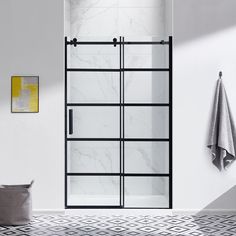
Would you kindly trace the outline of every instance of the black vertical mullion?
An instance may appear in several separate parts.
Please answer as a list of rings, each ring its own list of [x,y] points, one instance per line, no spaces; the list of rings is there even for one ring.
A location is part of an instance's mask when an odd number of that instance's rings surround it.
[[[125,173],[125,144],[124,140],[125,136],[125,105],[124,107],[125,99],[124,93],[125,89],[124,74],[125,63],[124,56],[124,37],[122,37],[122,62],[123,60],[122,68],[123,72],[122,76],[123,88],[122,86],[123,91],[122,93],[123,97],[122,102],[123,114],[123,174]],[[123,175],[123,206],[125,207],[125,178]]]
[[[65,159],[65,177],[64,181],[65,187],[65,196],[64,194],[65,199],[63,200],[65,200],[64,205],[65,203],[65,208],[67,208],[67,37],[65,37],[65,68],[65,93],[64,91],[65,97],[65,115],[65,124],[64,122],[65,128]]]
[[[120,102],[119,100],[120,106],[120,206],[123,206],[122,201],[122,174],[121,176],[122,172],[122,140],[121,142],[122,134],[122,109],[121,105],[122,101],[121,98],[122,100],[122,74],[121,70],[122,62],[122,55],[121,55],[122,53],[121,44],[119,44],[119,54],[120,72],[119,71],[120,78],[119,76],[120,82],[119,80],[120,84]],[[120,38],[120,43],[121,41],[121,36]]]
[[[172,193],[173,195],[172,188],[173,181],[172,176],[172,38],[170,35],[169,40],[169,176],[170,174],[169,181],[169,208],[171,208],[172,210],[173,204],[173,198]]]

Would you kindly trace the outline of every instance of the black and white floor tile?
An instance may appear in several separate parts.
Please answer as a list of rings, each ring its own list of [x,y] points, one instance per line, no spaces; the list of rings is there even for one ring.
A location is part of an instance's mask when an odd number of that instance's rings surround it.
[[[125,235],[130,236],[232,236],[236,235],[236,215],[212,215],[190,216],[177,215],[171,216],[164,216],[142,215],[133,216],[121,215],[104,216],[92,215],[77,216],[69,215],[40,215],[34,216],[33,220],[30,224],[23,226],[0,226],[0,235],[3,236],[42,236],[74,236],[78,235],[89,236],[121,236]]]

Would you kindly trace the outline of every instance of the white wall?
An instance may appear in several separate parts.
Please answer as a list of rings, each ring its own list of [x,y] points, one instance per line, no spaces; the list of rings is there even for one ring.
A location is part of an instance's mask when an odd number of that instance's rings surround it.
[[[226,173],[220,173],[212,164],[210,155],[206,148],[206,137],[214,90],[219,71],[223,70],[223,80],[227,91],[233,114],[236,120],[236,68],[235,64],[236,46],[236,19],[235,15],[236,3],[234,0],[223,1],[219,0],[174,0],[174,62],[173,66],[174,72],[173,78],[174,90],[174,112],[173,116],[174,124],[174,152],[173,156],[174,164],[174,193],[173,197],[174,201],[174,208],[179,209],[201,209],[217,199],[220,204],[213,206],[217,209],[226,208],[236,210],[235,195],[231,195],[229,190],[226,205],[225,207],[220,199],[223,194],[236,184],[236,163],[234,163]]]
[[[63,0],[0,0],[0,27],[1,31],[0,48],[0,115],[1,119],[0,126],[0,183],[10,184],[13,183],[26,183],[35,178],[35,184],[33,188],[33,205],[34,209],[62,209],[64,206],[64,120],[64,97],[63,88],[64,84],[63,53],[64,48],[63,25]],[[38,114],[12,114],[10,111],[10,88],[12,75],[38,75],[40,83],[40,105]]]

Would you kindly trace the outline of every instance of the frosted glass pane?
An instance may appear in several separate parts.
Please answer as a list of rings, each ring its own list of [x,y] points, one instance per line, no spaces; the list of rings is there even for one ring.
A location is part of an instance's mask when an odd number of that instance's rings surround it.
[[[86,107],[81,106],[77,107],[71,107],[67,109],[73,109],[73,134],[71,135],[68,134],[68,137],[73,138],[119,138],[119,107],[98,107],[92,106]]]
[[[113,45],[79,45],[75,47],[73,46],[70,47],[70,62],[68,66],[68,67],[75,68],[114,68],[118,69],[119,67],[119,46],[114,47]]]
[[[143,72],[141,71],[137,72],[134,71],[130,72],[125,72],[125,89],[124,87],[125,94],[125,102],[128,103],[168,103],[169,101],[169,76],[167,72]]]
[[[125,137],[134,138],[168,138],[169,128],[169,107],[126,107],[125,110]]]
[[[84,141],[72,141],[68,143],[68,148],[67,146],[68,156],[68,172],[89,173],[119,173],[120,169],[120,155],[119,142],[115,142],[109,141],[110,142],[97,141],[99,142],[91,141],[90,142]]]
[[[169,143],[167,142],[126,142],[125,145],[125,172],[128,173],[167,173],[169,172],[168,167],[169,169]]]
[[[120,201],[120,196],[119,192],[120,188],[120,177],[108,176],[70,176],[67,181],[68,191],[68,205],[111,205],[119,205]]]
[[[164,207],[168,208],[169,206],[169,178],[167,177],[125,177],[125,206],[128,207]]]
[[[73,103],[87,103],[85,102],[92,103],[119,103],[119,73],[115,72],[73,72],[69,73],[68,82],[68,102]]]

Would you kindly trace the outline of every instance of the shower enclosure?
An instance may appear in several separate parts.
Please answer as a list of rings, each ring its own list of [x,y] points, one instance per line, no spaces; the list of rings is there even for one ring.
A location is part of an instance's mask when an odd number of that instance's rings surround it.
[[[65,208],[172,208],[172,36],[165,40],[158,40],[154,38],[147,38],[136,40],[121,37],[107,40],[76,39],[69,40],[65,37]]]

